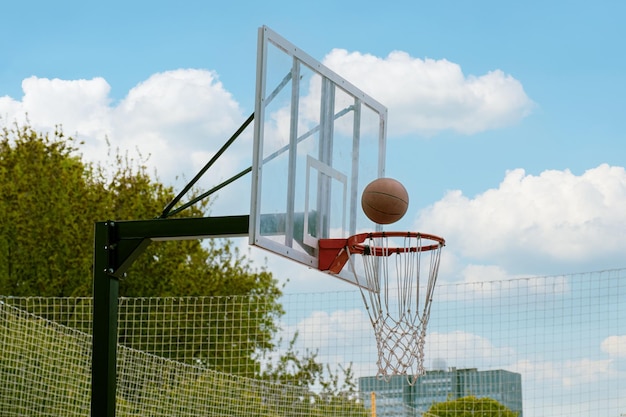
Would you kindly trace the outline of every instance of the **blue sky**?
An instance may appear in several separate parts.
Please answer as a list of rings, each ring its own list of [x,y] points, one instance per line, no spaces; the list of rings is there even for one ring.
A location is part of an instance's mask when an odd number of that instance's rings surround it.
[[[176,7],[170,2],[114,2],[100,5],[64,1],[54,3],[22,1],[5,4],[3,15],[20,17],[6,20],[0,31],[3,54],[0,70],[0,94],[19,100],[22,95],[21,80],[31,76],[69,80],[103,77],[110,86],[109,98],[114,102],[122,100],[131,88],[156,73],[183,68],[202,68],[216,71],[222,83],[248,113],[253,107],[256,42],[256,28],[265,23],[319,60],[336,47],[383,57],[397,49],[417,58],[446,59],[461,66],[464,75],[481,75],[498,68],[521,82],[528,97],[537,105],[532,114],[513,126],[468,136],[445,132],[418,142],[422,152],[433,156],[444,169],[428,199],[437,198],[443,190],[459,188],[470,196],[498,184],[505,170],[521,167],[533,175],[548,169],[569,169],[578,174],[601,163],[621,164],[615,146],[623,136],[624,118],[620,116],[626,98],[625,65],[621,44],[625,30],[620,25],[625,6],[620,2],[528,2],[510,5],[495,1],[467,2],[417,2],[383,6],[375,2],[317,2],[315,7],[295,7],[289,2],[224,2],[218,6],[208,2],[186,2]],[[390,159],[404,156],[403,146],[396,146],[400,154],[395,156],[390,146]]]
[[[182,177],[191,178],[254,109],[257,28],[265,24],[317,59],[325,63],[389,108],[387,175],[400,179],[411,193],[411,207],[397,227],[444,235],[447,241],[440,279],[448,283],[464,283],[624,267],[626,240],[626,173],[624,169],[626,134],[626,56],[624,52],[626,3],[619,1],[539,1],[511,2],[491,1],[389,2],[319,1],[300,4],[286,1],[247,2],[149,1],[92,3],[63,1],[52,2],[22,1],[3,4],[0,36],[0,124],[4,126],[27,115],[36,129],[49,130],[56,124],[85,141],[84,156],[89,160],[106,161],[106,136],[114,146],[151,156],[148,163],[164,182],[180,186]],[[286,289],[292,292],[342,289],[343,284],[268,257],[269,268],[292,279]],[[234,166],[250,165],[249,141],[225,159],[224,176]],[[221,195],[215,211],[227,214],[235,203],[229,195]],[[414,121],[424,109],[432,113],[432,120]],[[268,254],[253,252],[260,261]],[[391,69],[402,76],[389,77]],[[617,350],[626,357],[626,346]]]

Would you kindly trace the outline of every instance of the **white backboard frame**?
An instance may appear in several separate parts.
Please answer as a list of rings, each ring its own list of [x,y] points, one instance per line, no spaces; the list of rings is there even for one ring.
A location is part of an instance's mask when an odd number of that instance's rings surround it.
[[[371,180],[385,176],[385,163],[387,112],[386,107],[267,27],[259,27],[255,105],[251,211],[250,216],[250,244],[270,251],[312,268],[318,268],[317,240],[323,238],[346,238],[359,232],[379,230],[379,226],[366,219],[360,208],[360,196],[363,189]],[[336,276],[351,283],[356,283],[353,273],[346,268]]]

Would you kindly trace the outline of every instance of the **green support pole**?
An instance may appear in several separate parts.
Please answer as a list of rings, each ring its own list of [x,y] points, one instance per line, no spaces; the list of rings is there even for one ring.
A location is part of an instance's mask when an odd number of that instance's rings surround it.
[[[112,239],[112,233],[111,222],[98,222],[95,226],[93,277],[93,310],[92,365],[92,392],[91,417],[115,417],[117,327],[119,284],[119,280],[111,274],[112,270],[110,255],[110,247]]]
[[[91,417],[114,417],[116,412],[117,342],[119,279],[152,241],[167,240],[199,239],[210,237],[241,237],[249,235],[249,215],[200,218],[186,218],[99,222],[95,224],[93,277],[93,301]]]

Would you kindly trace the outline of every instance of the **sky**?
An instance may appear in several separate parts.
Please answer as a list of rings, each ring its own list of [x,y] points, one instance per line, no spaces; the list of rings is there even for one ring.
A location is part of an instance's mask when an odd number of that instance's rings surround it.
[[[301,5],[284,1],[247,2],[149,1],[91,3],[68,1],[47,2],[27,0],[3,4],[0,41],[0,126],[28,120],[37,130],[46,131],[61,124],[65,132],[86,142],[80,150],[88,161],[110,162],[107,143],[133,156],[141,155],[161,181],[179,188],[196,173],[254,110],[257,28],[266,25],[388,107],[387,175],[403,181],[411,197],[410,209],[396,227],[441,235],[447,240],[439,279],[446,284],[514,279],[518,277],[623,268],[626,243],[626,116],[626,56],[624,52],[626,2],[617,1],[455,1],[421,2],[319,1]],[[342,290],[345,284],[255,249],[249,255],[270,268],[280,281],[289,278],[285,292]],[[214,178],[222,178],[251,162],[249,133],[223,160]],[[243,214],[248,206],[235,186],[218,195],[213,214]]]

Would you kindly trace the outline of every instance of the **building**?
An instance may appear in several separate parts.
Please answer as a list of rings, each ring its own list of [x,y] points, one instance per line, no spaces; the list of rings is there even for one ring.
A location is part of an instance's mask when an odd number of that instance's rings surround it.
[[[376,400],[376,417],[416,417],[428,410],[433,403],[442,402],[467,396],[486,397],[496,400],[522,417],[522,394],[521,375],[504,370],[497,370],[479,371],[475,368],[465,369],[450,368],[449,370],[438,370],[428,371],[416,381],[415,385],[410,385],[406,376],[393,376],[387,382],[375,376],[359,378],[359,388],[362,393],[374,392]],[[371,399],[369,395],[365,395],[366,406],[371,407]]]

